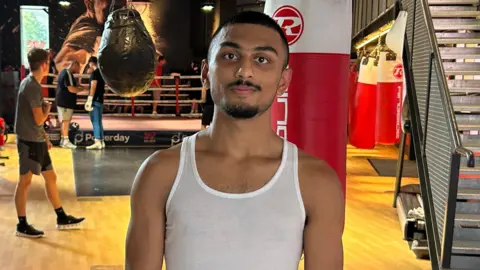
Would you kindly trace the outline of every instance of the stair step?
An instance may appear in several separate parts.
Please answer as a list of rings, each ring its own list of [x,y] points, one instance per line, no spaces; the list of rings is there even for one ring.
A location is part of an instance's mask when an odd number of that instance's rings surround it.
[[[457,112],[462,112],[475,113],[479,113],[480,111],[480,105],[476,105],[472,104],[471,105],[465,104],[466,105],[461,104],[457,105],[454,104],[454,110]],[[480,149],[480,146],[479,147]]]
[[[478,189],[467,189],[461,188],[463,189],[458,189],[457,195],[457,199],[468,200],[480,200],[480,190]]]
[[[480,80],[449,80],[448,82],[449,90],[450,92],[455,93],[480,93]]]
[[[469,214],[476,215],[480,217],[480,202],[470,202],[472,201],[465,202],[457,201],[456,206],[456,216],[464,214]]]
[[[468,113],[476,113],[480,112],[480,96],[475,96],[469,95],[471,96],[451,96],[451,100],[455,111],[457,112]]]
[[[460,18],[475,17],[480,16],[480,11],[478,11],[476,7],[470,6],[431,6],[430,9],[432,17],[433,18],[454,18],[452,17]]]
[[[479,180],[480,180],[480,165],[479,167],[475,167],[471,168],[472,167],[461,166],[460,169],[460,175],[468,175],[470,178],[473,177],[477,178],[477,175]]]
[[[456,47],[458,48],[452,48],[442,47],[441,49],[440,47],[441,58],[445,60],[446,59],[479,59],[480,57],[480,47],[474,48],[462,48]]]
[[[455,221],[455,226],[457,227],[461,227],[466,228],[464,227],[472,228],[476,228],[480,227],[480,215],[478,214],[456,214]]]
[[[479,2],[479,0],[428,0],[428,4],[431,5],[463,5],[472,4],[470,5],[478,4]]]
[[[436,33],[438,45],[439,44],[443,45],[448,44],[480,44],[480,33]]]
[[[480,20],[474,19],[433,19],[434,28],[437,30],[456,30],[454,31],[463,30],[480,30]]]
[[[457,114],[456,116],[456,120],[458,128],[461,131],[474,130],[480,130],[480,115],[465,115]]]
[[[478,135],[468,135],[462,134],[461,136],[462,146],[474,152],[475,156],[475,160],[476,162],[480,157],[478,157],[480,154],[480,136]],[[479,167],[480,167],[480,163],[475,162],[477,163],[474,164]]]
[[[454,270],[478,270],[478,266],[480,265],[480,256],[467,256],[457,255],[453,254],[451,257],[451,264],[449,269]]]
[[[470,62],[466,63],[458,62],[445,62],[443,64],[446,76],[455,75],[480,75],[480,62]]]
[[[480,241],[453,241],[452,253],[456,254],[473,255],[480,255]]]

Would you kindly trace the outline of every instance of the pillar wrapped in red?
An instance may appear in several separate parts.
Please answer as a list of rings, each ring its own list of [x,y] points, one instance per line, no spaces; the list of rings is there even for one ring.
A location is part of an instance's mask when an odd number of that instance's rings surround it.
[[[4,145],[5,143],[5,136],[4,136],[6,128],[5,121],[4,119],[0,117],[0,147]]]
[[[352,146],[362,149],[370,149],[374,148],[376,143],[375,136],[376,114],[376,102],[377,80],[377,62],[375,57],[369,57],[364,58],[361,63],[357,88],[353,101],[349,134],[349,141]]]
[[[349,64],[351,45],[352,0],[266,0],[265,5],[265,13],[273,17],[285,32],[290,48],[290,59],[289,66],[293,70],[292,81],[287,93],[283,96],[278,98],[272,108],[272,126],[278,133],[301,149],[314,156],[323,159],[336,171],[345,193],[347,128],[348,112]]]

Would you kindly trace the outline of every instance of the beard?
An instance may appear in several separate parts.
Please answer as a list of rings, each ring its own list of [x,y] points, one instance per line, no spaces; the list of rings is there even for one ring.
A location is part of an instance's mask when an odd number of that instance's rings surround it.
[[[276,96],[274,96],[269,103],[262,105],[253,105],[239,104],[235,104],[223,103],[220,107],[227,115],[235,119],[251,119],[264,113],[271,107],[274,101]]]

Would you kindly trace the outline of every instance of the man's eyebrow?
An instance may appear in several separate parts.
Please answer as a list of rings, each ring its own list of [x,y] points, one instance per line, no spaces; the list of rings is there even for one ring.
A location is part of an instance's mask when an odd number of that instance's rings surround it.
[[[241,49],[240,45],[237,43],[229,41],[224,41],[226,42],[222,42],[220,45],[220,47],[231,47],[237,49]]]
[[[258,47],[257,47],[253,50],[258,51],[269,51],[275,53],[278,57],[278,53],[277,50],[276,50],[271,46],[260,46]]]
[[[278,54],[278,53],[276,49],[275,49],[271,46],[259,46],[254,48],[254,51],[269,51],[275,53],[277,56]],[[229,41],[225,41],[220,44],[220,47],[229,47],[237,49],[241,49],[241,46],[237,43]]]

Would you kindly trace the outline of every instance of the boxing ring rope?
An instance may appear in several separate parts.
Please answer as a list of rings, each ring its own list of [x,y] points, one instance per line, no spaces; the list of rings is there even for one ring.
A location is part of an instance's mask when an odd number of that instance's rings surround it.
[[[160,87],[154,86],[148,88],[146,92],[135,97],[131,97],[130,100],[124,100],[127,98],[120,96],[113,92],[111,88],[106,84],[105,86],[104,105],[113,106],[123,106],[124,108],[131,107],[131,113],[108,113],[108,115],[119,116],[146,116],[150,114],[136,114],[135,109],[140,106],[146,106],[154,104],[161,105],[167,107],[171,107],[175,106],[175,116],[201,116],[198,114],[193,113],[187,114],[180,114],[180,108],[197,103],[204,103],[206,99],[204,91],[202,87],[190,87],[190,84],[181,84],[182,80],[190,80],[194,79],[201,80],[201,76],[192,76],[173,75],[169,76],[155,76],[152,84],[161,80],[174,80],[174,85],[160,83]],[[87,90],[77,93],[77,97],[84,97],[88,96],[89,89],[88,88],[89,84],[82,81],[89,79],[90,74],[74,74],[74,78],[76,78],[79,85],[87,88]],[[47,80],[47,77],[53,77],[54,84],[41,83],[43,89],[56,88],[57,86],[56,82],[58,78],[58,75],[49,73],[44,80]],[[202,91],[201,98],[198,100],[185,98],[189,96],[189,94],[184,92],[189,92],[191,91]],[[153,95],[147,93],[147,92],[162,91],[157,100],[155,96],[153,96],[152,100],[139,100],[136,98],[149,97]],[[20,73],[22,80],[26,75],[25,68],[22,66]],[[86,99],[77,99],[77,105],[85,105]],[[45,100],[55,102],[55,97],[45,97]],[[176,98],[173,100],[163,100],[165,98],[174,97]],[[58,113],[51,112],[49,116],[56,116]],[[172,116],[172,114],[161,114],[161,116]],[[117,97],[121,99],[110,99],[110,97]]]

